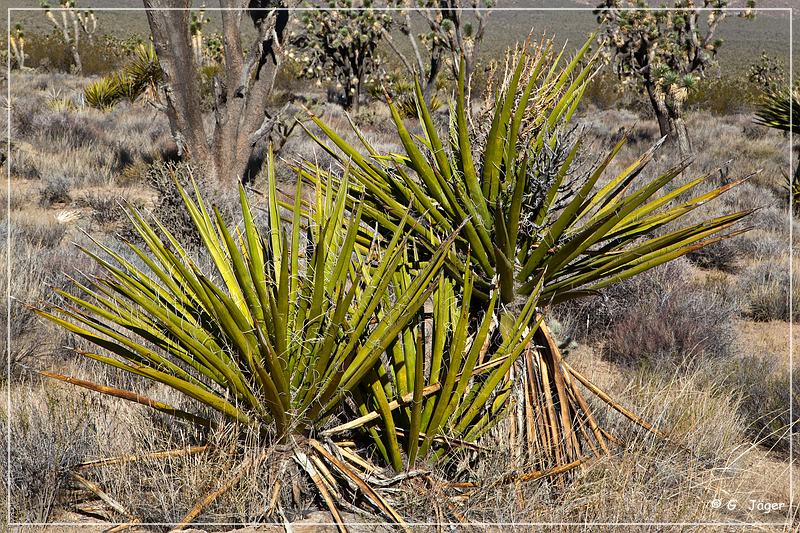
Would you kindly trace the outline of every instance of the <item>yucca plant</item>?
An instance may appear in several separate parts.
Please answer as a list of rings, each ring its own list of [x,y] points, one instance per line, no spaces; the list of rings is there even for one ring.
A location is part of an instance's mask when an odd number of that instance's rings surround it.
[[[484,136],[469,124],[463,69],[450,113],[450,138],[443,140],[416,84],[416,105],[423,136],[413,136],[391,99],[388,103],[403,153],[380,154],[354,126],[363,147],[351,146],[319,117],[311,117],[326,139],[311,134],[339,163],[360,187],[349,190],[347,206],[359,205],[369,229],[361,237],[362,243],[391,236],[403,220],[423,256],[437,250],[442,238],[463,226],[444,264],[450,279],[465,285],[468,275],[474,277],[473,302],[490,301],[493,290],[498,292],[496,314],[506,336],[519,317],[518,310],[542,284],[539,307],[584,295],[732,235],[722,233],[748,214],[744,211],[681,227],[677,225],[686,214],[732,188],[737,182],[685,200],[705,176],[663,192],[688,167],[685,161],[652,180],[640,183],[636,180],[661,143],[601,185],[601,179],[624,144],[621,140],[600,163],[578,179],[575,162],[581,143],[564,144],[564,133],[595,67],[595,57],[587,57],[588,43],[564,66],[548,42],[520,55],[497,93],[488,131]],[[514,371],[527,386],[525,426],[529,452],[549,468],[577,462],[588,453],[606,449],[606,440],[573,381],[586,379],[563,362],[547,329],[541,326],[533,340],[542,349],[526,351],[526,361]],[[306,160],[298,170],[308,179],[322,172],[326,186],[337,191],[342,182],[335,171],[327,171]],[[409,204],[412,218],[406,221]]]
[[[362,150],[349,144],[318,117],[312,119],[339,151],[314,136],[362,186],[365,199],[364,216],[384,234],[393,233],[408,204],[413,206],[414,220],[408,226],[419,244],[433,251],[439,239],[461,224],[465,226],[447,260],[448,271],[457,278],[463,277],[467,250],[471,255],[476,287],[485,298],[496,281],[502,304],[509,305],[530,293],[540,276],[544,276],[543,296],[550,302],[562,301],[631,276],[687,253],[711,236],[727,228],[747,214],[743,211],[653,237],[660,229],[736,185],[728,185],[671,206],[670,201],[683,197],[705,180],[705,176],[655,198],[688,167],[684,162],[628,194],[660,143],[602,186],[600,179],[626,141],[622,140],[568,195],[562,194],[580,147],[578,141],[554,161],[544,161],[563,139],[557,135],[574,113],[595,63],[591,58],[577,71],[589,43],[559,72],[559,58],[553,59],[550,44],[519,60],[507,89],[497,96],[489,133],[481,152],[475,154],[466,112],[464,78],[459,79],[455,107],[452,111],[449,150],[445,147],[417,86],[418,117],[426,137],[414,139],[391,100],[389,106],[405,153],[380,155],[361,134]],[[521,122],[533,111],[535,127],[526,138],[519,138]],[[321,170],[306,161],[303,171],[307,176]],[[349,205],[359,200],[363,192],[354,189],[349,196]],[[525,87],[518,86],[523,70],[530,71]],[[331,173],[325,183],[337,187],[337,177]]]
[[[381,356],[393,346],[438,286],[436,279],[449,246],[446,242],[427,264],[410,276],[405,269],[403,292],[389,292],[406,259],[404,223],[385,247],[372,249],[369,257],[358,253],[355,246],[362,211],[346,211],[347,186],[337,193],[317,194],[310,218],[301,217],[302,191],[298,185],[288,228],[284,227],[273,174],[270,178],[267,238],[257,229],[244,189],[240,188],[243,228],[235,230],[226,225],[217,209],[210,213],[196,191],[194,199],[181,188],[180,193],[203,244],[203,252],[212,260],[217,276],[202,271],[183,247],[158,220],[149,221],[134,208],[128,209],[130,221],[145,247],[126,241],[130,253],[146,266],[140,268],[114,249],[95,241],[97,251],[81,248],[106,271],[88,283],[74,282],[76,291],[58,291],[65,303],[36,311],[41,315],[101,348],[81,355],[170,388],[196,401],[201,409],[190,412],[139,394],[49,372],[47,376],[141,404],[205,427],[214,424],[213,412],[237,424],[251,427],[271,443],[311,439],[346,412],[349,398],[369,390],[381,367]],[[314,440],[319,449],[298,449],[298,458],[324,492],[313,456],[329,453]],[[376,494],[367,496],[394,520]],[[337,465],[346,476],[356,475]],[[364,405],[376,403],[366,395]]]
[[[791,132],[796,135],[800,133],[800,93],[800,87],[796,86],[793,91],[772,91],[764,93],[763,98],[756,112],[756,122],[762,125],[782,131]],[[800,203],[800,163],[798,163],[792,178],[787,178],[787,187],[791,196],[794,211],[798,211]]]
[[[84,88],[84,102],[91,107],[104,111],[110,110],[125,96],[124,81],[117,75],[110,75],[93,81]]]
[[[415,466],[417,458],[439,457],[461,446],[469,446],[496,423],[507,406],[511,386],[505,378],[508,371],[529,343],[539,323],[535,318],[539,290],[531,295],[501,346],[489,350],[489,344],[497,324],[495,320],[496,295],[484,304],[484,315],[476,318],[472,306],[472,276],[468,271],[463,288],[440,276],[433,298],[430,315],[413,321],[386,350],[385,363],[369,375],[355,399],[362,416],[323,433],[332,435],[364,426],[372,436],[383,459],[398,471]],[[407,265],[394,274],[393,291],[402,294],[412,288],[413,278]],[[378,309],[378,316],[384,316],[391,307],[391,301],[385,298]]]
[[[140,44],[135,49],[133,59],[119,71],[99,79],[86,86],[84,90],[84,96],[86,103],[90,106],[107,112],[123,99],[128,99],[131,103],[143,98],[149,101],[155,101],[159,98],[157,89],[163,74],[153,46]]]
[[[796,87],[793,91],[772,91],[764,93],[762,102],[756,112],[757,122],[763,125],[783,131],[791,131],[794,133],[800,133],[800,119],[796,116],[800,107],[800,88]]]

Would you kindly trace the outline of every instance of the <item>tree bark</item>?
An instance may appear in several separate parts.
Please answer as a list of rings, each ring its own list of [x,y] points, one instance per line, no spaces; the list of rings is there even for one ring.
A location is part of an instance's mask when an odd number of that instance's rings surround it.
[[[79,51],[79,37],[80,33],[77,18],[74,18],[73,23],[74,37],[71,42],[71,51],[73,56],[73,60],[75,64],[75,74],[82,75],[83,71],[82,67],[82,63]],[[75,15],[73,12],[73,18]]]
[[[282,51],[282,39],[287,15],[270,10],[275,6],[249,12],[259,34],[245,57],[241,39],[241,27],[244,11],[248,6],[260,8],[262,3],[252,0],[219,0],[220,8],[236,8],[222,12],[224,65],[222,76],[214,79],[214,123],[210,134],[206,129],[200,102],[201,93],[189,28],[191,0],[144,0],[149,24],[164,77],[161,89],[165,96],[167,114],[180,156],[194,161],[201,166],[207,180],[220,186],[229,187],[246,178],[245,174],[256,142],[268,133],[273,120],[266,113],[267,99],[273,87]],[[172,11],[157,10],[162,7],[179,7],[185,9]],[[284,22],[279,27],[276,22],[280,19]]]
[[[430,109],[433,97],[436,92],[436,82],[439,74],[442,68],[442,48],[436,45],[431,52],[430,63],[428,75],[423,88],[423,98],[426,106]]]
[[[688,130],[682,115],[678,115],[670,118],[674,136],[678,146],[679,152],[682,158],[689,157],[692,153],[692,145],[688,134]]]
[[[186,10],[176,11],[161,11],[156,8],[167,7],[189,8],[191,0],[181,0],[177,3],[166,0],[143,0],[156,51],[163,74],[162,90],[166,100],[166,111],[177,147],[179,156],[204,163],[208,162],[209,152],[200,103],[200,90],[194,66],[189,31],[190,11]]]
[[[661,91],[651,82],[646,82],[645,85],[649,99],[659,125],[660,134],[662,137],[671,135],[671,129],[668,110],[666,104],[665,94]]]
[[[687,89],[672,85],[666,103],[669,114],[671,131],[678,146],[681,157],[684,158],[689,157],[692,153],[692,149],[687,127],[684,120],[683,106],[688,94]]]
[[[683,105],[681,98],[668,95],[660,88],[651,83],[644,83],[658,123],[661,136],[676,144],[682,158],[692,155],[692,148],[686,124],[683,115]]]

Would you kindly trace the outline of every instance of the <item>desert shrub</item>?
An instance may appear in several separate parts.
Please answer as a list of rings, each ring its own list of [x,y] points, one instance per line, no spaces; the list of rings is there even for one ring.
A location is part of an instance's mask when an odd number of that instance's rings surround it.
[[[10,171],[13,176],[25,179],[38,179],[41,177],[36,165],[36,159],[32,152],[24,144],[13,142],[11,148]]]
[[[99,140],[105,136],[99,125],[74,112],[68,111],[46,113],[38,113],[31,123],[29,131],[24,134],[26,138],[36,138],[41,142],[42,146],[57,147],[64,150],[97,147]]]
[[[701,109],[719,115],[727,115],[752,112],[760,96],[758,90],[751,84],[742,82],[741,76],[727,75],[717,78],[705,78],[699,81],[695,90],[690,92],[686,104],[688,109]]]
[[[16,522],[45,522],[52,519],[59,496],[67,485],[65,470],[83,459],[92,446],[92,420],[88,415],[94,408],[95,399],[85,394],[77,395],[68,393],[61,388],[44,387],[30,382],[17,382],[11,398],[12,422],[10,427],[7,416],[0,419],[4,433],[9,432],[11,445],[10,454],[10,507],[12,520]],[[0,446],[6,454],[7,442],[4,438]]]
[[[694,279],[687,260],[680,260],[656,268],[646,275],[624,281],[606,290],[599,296],[589,297],[557,306],[553,310],[563,326],[563,340],[575,340],[581,342],[602,342],[604,355],[611,360],[628,365],[641,365],[668,370],[677,367],[686,368],[688,363],[701,357],[724,358],[732,353],[734,342],[731,320],[737,316],[737,304],[727,283],[713,278],[702,281]]]
[[[790,318],[789,293],[789,284],[790,280],[788,258],[784,257],[778,260],[760,261],[749,266],[741,275],[739,279],[739,290],[744,301],[744,313],[750,318],[757,321],[800,319],[800,306],[795,305],[793,314]],[[795,302],[800,302],[800,290],[795,283],[792,297]],[[800,271],[795,263],[794,269],[796,280]]]
[[[65,45],[63,37],[59,32],[53,31],[46,34],[32,34],[26,38],[25,51],[28,56],[26,65],[31,67],[64,72],[69,72],[73,64],[73,58],[69,48]],[[118,46],[114,39],[107,36],[96,36],[92,43],[84,38],[79,41],[79,50],[84,75],[93,75],[109,72],[115,69],[126,54],[126,50]]]
[[[761,261],[780,257],[784,256],[789,248],[788,235],[783,235],[777,232],[755,229],[739,237],[736,241],[741,248],[741,255],[756,261]]]
[[[587,86],[582,102],[583,107],[592,105],[601,110],[620,109],[643,111],[650,105],[641,93],[626,88],[622,83],[617,76],[609,72],[603,72],[593,78]]]
[[[63,177],[56,177],[47,181],[40,191],[39,205],[42,207],[49,207],[55,204],[62,203],[67,203],[71,202],[71,198],[70,193],[71,189],[71,185],[69,181]]]
[[[142,163],[148,164],[155,160],[170,157],[175,148],[166,117],[155,110],[148,108],[131,113],[130,104],[123,102],[110,112],[102,112],[86,107],[73,111],[55,111],[46,107],[47,93],[53,91],[52,83],[64,85],[64,94],[82,94],[82,79],[56,74],[51,81],[41,74],[21,73],[19,83],[12,84],[12,138],[13,160],[12,174],[45,180],[64,178],[75,188],[87,185],[111,184],[130,166]]]
[[[738,358],[726,366],[726,372],[723,383],[741,396],[738,405],[740,414],[746,423],[745,428],[752,441],[768,448],[784,452],[788,451],[791,438],[790,431],[795,432],[795,447],[799,444],[796,425],[800,410],[800,369],[796,368],[792,371],[791,389],[789,371],[780,361],[786,356],[779,354],[768,354],[757,356],[751,355]],[[789,416],[790,402],[796,419],[791,421]]]
[[[709,269],[716,269],[725,272],[733,272],[737,270],[737,261],[741,255],[742,251],[742,247],[739,243],[739,238],[734,238],[716,242],[687,254],[687,258],[692,262],[699,267]]]
[[[625,363],[640,363],[644,361],[657,368],[679,365],[683,366],[703,357],[723,358],[731,355],[733,344],[733,332],[731,320],[736,314],[736,308],[719,295],[703,289],[696,282],[679,285],[668,286],[663,293],[644,293],[634,308],[622,313],[605,337],[604,354],[612,360]]]
[[[64,287],[65,274],[74,274],[85,262],[76,261],[60,247],[51,246],[51,242],[41,242],[47,239],[59,239],[64,236],[58,234],[58,229],[50,229],[55,235],[36,240],[18,226],[12,226],[9,244],[0,250],[0,264],[4,265],[10,259],[11,273],[10,291],[1,291],[0,304],[1,309],[10,309],[10,322],[7,312],[0,313],[0,331],[4,332],[0,337],[0,382],[4,382],[8,377],[15,378],[21,375],[25,369],[46,353],[53,343],[52,326],[45,324],[30,310],[29,305],[53,300],[49,287]],[[6,267],[0,270],[0,285],[5,286],[9,281]],[[3,223],[0,227],[0,239],[4,242],[9,238],[7,225]],[[10,333],[10,346],[5,331]],[[7,366],[12,374],[7,376]]]
[[[76,205],[91,208],[91,220],[99,225],[104,226],[113,224],[124,218],[124,213],[121,205],[126,199],[115,195],[91,193],[87,193],[76,199]]]
[[[134,162],[123,167],[120,173],[116,178],[116,183],[121,186],[125,187],[136,186],[140,186],[147,183],[147,175],[152,163],[141,159],[139,159]]]

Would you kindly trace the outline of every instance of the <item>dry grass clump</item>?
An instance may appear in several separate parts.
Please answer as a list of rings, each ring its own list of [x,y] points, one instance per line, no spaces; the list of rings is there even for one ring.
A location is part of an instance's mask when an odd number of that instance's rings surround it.
[[[196,442],[197,436],[140,407],[61,385],[56,386],[31,372],[15,380],[11,393],[11,427],[5,414],[0,422],[4,431],[11,431],[11,498],[12,522],[37,522],[58,521],[61,510],[97,506],[97,502],[91,503],[68,473],[76,464],[109,456],[137,454],[152,448],[178,446]],[[116,385],[99,365],[87,365],[78,370],[74,360],[61,365],[60,371],[88,373],[101,382]],[[141,490],[144,484],[134,485],[134,481],[123,472],[109,486],[116,491],[123,485],[136,491],[143,507],[149,503]],[[95,482],[108,483],[110,479],[94,471],[82,474]],[[164,483],[160,487],[181,493],[190,479],[175,485]],[[140,473],[149,476],[150,483],[166,481],[150,468]],[[205,484],[214,483],[221,473],[217,471],[217,477],[205,479]],[[4,438],[0,450],[4,455],[6,442]]]
[[[297,521],[320,507],[313,497],[313,492],[293,459],[290,449],[267,449],[257,443],[257,436],[242,434],[234,428],[224,426],[211,432],[202,442],[210,448],[198,453],[187,453],[168,458],[151,456],[165,450],[187,449],[198,444],[197,438],[184,434],[169,434],[146,420],[141,420],[131,427],[137,447],[134,453],[143,459],[90,469],[87,473],[130,513],[143,521],[177,523],[204,497],[220,488],[243,464],[257,464],[238,482],[202,511],[194,521],[210,523],[240,523]],[[268,515],[268,508],[274,499],[274,508]],[[279,479],[281,490],[275,493]]]
[[[45,298],[49,284],[57,282],[55,271],[60,263],[58,251],[41,247],[40,243],[32,243],[26,240],[30,235],[17,235],[14,227],[10,248],[12,284],[10,290],[10,303],[6,291],[1,291],[0,304],[5,309],[10,305],[11,320],[8,323],[6,312],[0,313],[0,329],[4,332],[0,337],[0,347],[2,351],[0,366],[3,370],[3,383],[7,378],[5,370],[10,359],[11,377],[20,376],[21,365],[27,365],[47,349],[50,327],[42,325],[36,316],[27,308],[26,304]],[[5,265],[8,260],[9,250],[4,245],[0,251],[0,264],[4,265],[0,270],[0,282],[4,287],[8,281]],[[3,223],[0,233],[4,243],[9,228]],[[10,331],[11,345],[7,345],[6,331]]]
[[[780,362],[781,358],[778,354],[750,355],[738,358],[726,366],[726,374],[723,382],[727,388],[740,394],[739,411],[746,423],[744,428],[752,441],[772,450],[788,453],[793,423],[789,416],[790,403],[795,413],[800,413],[800,369],[796,368],[792,371],[792,388],[790,388],[790,370]],[[800,446],[800,440],[795,432],[793,445]]]
[[[37,379],[16,380],[11,391],[11,427],[5,411],[0,422],[4,434],[10,431],[11,441],[11,519],[17,522],[45,522],[53,519],[67,485],[64,473],[69,467],[81,461],[92,447],[97,436],[98,398],[92,395],[67,391],[62,387],[45,386]],[[6,455],[6,440],[2,439],[1,449]],[[5,476],[6,465],[4,460],[2,469]]]
[[[800,305],[795,304],[790,317],[789,295],[789,262],[787,256],[752,263],[740,276],[738,288],[742,295],[744,302],[746,316],[757,321],[782,320],[786,321],[800,319]],[[795,282],[791,296],[794,302],[800,302],[800,286]],[[800,279],[800,268],[794,261],[793,267],[795,279]]]

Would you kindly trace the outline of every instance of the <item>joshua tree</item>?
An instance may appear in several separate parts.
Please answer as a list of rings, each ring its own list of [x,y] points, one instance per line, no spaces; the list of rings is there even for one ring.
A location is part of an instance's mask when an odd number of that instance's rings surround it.
[[[89,42],[93,43],[93,37],[97,29],[97,19],[92,10],[82,11],[77,11],[75,0],[59,0],[60,11],[60,17],[56,16],[50,8],[50,4],[46,1],[41,2],[41,7],[45,8],[45,14],[50,21],[61,33],[66,44],[72,53],[74,64],[74,69],[77,74],[82,74],[82,64],[79,49],[80,37],[82,33],[86,36]]]
[[[15,26],[13,31],[9,36],[9,43],[12,59],[19,69],[23,69],[26,55],[24,51],[25,40],[24,31],[22,25],[18,23]]]
[[[204,5],[199,11],[191,14],[190,30],[192,46],[196,63],[199,65],[203,65],[203,27],[210,21],[205,15]]]
[[[752,63],[748,69],[748,80],[763,92],[768,93],[774,93],[783,90],[788,84],[783,67],[777,57],[769,56],[766,51],[762,51],[760,59]]]
[[[385,31],[386,40],[410,74],[422,80],[423,93],[426,103],[430,105],[436,86],[438,76],[449,60],[454,79],[458,77],[459,57],[464,56],[467,80],[474,69],[480,45],[484,35],[489,9],[495,5],[495,0],[396,0],[395,6],[403,8],[399,13],[400,32],[409,39],[413,54],[411,58],[398,47],[389,32]],[[419,33],[414,32],[412,24],[412,13],[415,13],[427,22],[427,31]],[[474,21],[469,20],[472,16]]]
[[[278,0],[219,0],[220,7],[241,9],[222,12],[222,26],[224,45],[224,66],[220,75],[214,77],[213,124],[209,133],[204,124],[201,106],[199,79],[192,46],[190,0],[177,2],[184,10],[158,10],[164,7],[175,7],[176,2],[165,0],[143,0],[163,76],[160,88],[165,104],[162,108],[167,114],[180,155],[203,166],[208,180],[227,186],[244,178],[256,143],[270,132],[274,119],[267,112],[267,99],[272,90],[276,73],[283,55],[283,35],[288,17],[289,2]],[[245,8],[251,8],[250,15],[257,31],[256,40],[246,49],[242,42],[242,20]]]
[[[302,65],[302,75],[307,78],[320,79],[324,76],[337,81],[344,93],[343,103],[345,108],[357,111],[362,90],[369,76],[376,71],[380,63],[377,49],[383,35],[388,32],[392,24],[392,18],[389,12],[369,9],[373,6],[373,0],[363,0],[355,2],[348,0],[333,0],[327,3],[327,9],[305,11],[301,17],[302,30],[292,37],[292,44]]]
[[[627,84],[638,86],[646,91],[658,121],[661,134],[675,139],[683,156],[691,153],[691,144],[683,117],[684,105],[689,93],[710,68],[716,65],[716,56],[722,41],[715,36],[718,26],[725,19],[728,0],[702,0],[702,11],[694,0],[675,0],[671,9],[645,10],[629,10],[629,8],[647,7],[641,0],[604,0],[595,12],[600,26],[599,41],[607,53],[617,75]],[[750,19],[753,15],[754,0],[748,0],[748,9],[740,14]]]

